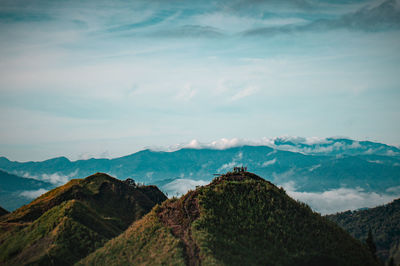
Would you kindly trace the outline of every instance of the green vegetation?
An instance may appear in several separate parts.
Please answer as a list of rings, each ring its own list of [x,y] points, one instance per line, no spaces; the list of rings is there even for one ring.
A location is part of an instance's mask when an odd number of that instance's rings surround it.
[[[59,265],[70,265],[74,263],[100,247],[108,240],[122,233],[133,221],[137,220],[150,211],[153,206],[167,198],[159,190],[153,187],[147,188],[138,188],[130,186],[121,181],[104,174],[99,173],[83,179],[77,179],[46,193],[29,204],[15,211],[0,218],[0,264],[15,265],[37,264],[42,265],[54,264]],[[156,197],[159,201],[150,200]],[[145,192],[150,192],[148,197]]]
[[[253,177],[242,180],[242,176],[232,174],[225,176],[208,186],[199,189],[199,204],[201,208],[200,218],[193,223],[193,233],[200,248],[200,257],[206,262],[217,262],[224,265],[374,265],[375,263],[371,255],[361,243],[355,240],[337,226],[323,218],[318,213],[313,213],[309,207],[288,197],[283,189],[279,189],[270,183]]]
[[[317,213],[313,213],[309,207],[292,199],[281,189],[253,174],[245,172],[243,173],[229,173],[215,179],[211,184],[189,192],[179,199],[171,199],[156,207],[146,216],[132,225],[124,234],[110,241],[98,250],[78,263],[84,265],[197,265],[359,265],[379,265],[365,245],[353,238],[342,229]]]
[[[370,231],[376,246],[376,254],[378,258],[389,263],[392,257],[396,265],[400,264],[400,198],[388,204],[369,209],[357,211],[347,211],[342,213],[338,213],[334,215],[328,215],[327,218],[336,223],[347,231],[353,236],[363,242],[366,242]]]
[[[103,247],[99,249],[78,263],[78,265],[184,265],[183,248],[182,243],[172,235],[170,229],[162,225],[158,218],[155,209],[153,211],[140,220],[135,223],[120,236],[110,241]]]

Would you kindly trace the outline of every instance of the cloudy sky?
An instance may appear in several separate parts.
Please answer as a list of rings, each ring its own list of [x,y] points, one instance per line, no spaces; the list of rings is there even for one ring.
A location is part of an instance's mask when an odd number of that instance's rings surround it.
[[[368,139],[393,144],[400,144],[400,2],[395,0],[378,1],[348,0],[288,0],[156,1],[55,1],[1,0],[0,6],[0,154],[14,160],[41,160],[62,155],[74,159],[92,157],[114,157],[129,154],[146,147],[171,145],[197,139],[203,143],[223,138],[257,139],[283,135],[310,136],[345,136],[362,140]]]

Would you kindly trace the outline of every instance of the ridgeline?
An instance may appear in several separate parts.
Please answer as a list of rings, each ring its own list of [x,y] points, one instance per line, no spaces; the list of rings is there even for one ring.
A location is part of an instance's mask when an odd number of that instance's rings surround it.
[[[348,211],[327,216],[327,218],[336,223],[347,231],[353,236],[365,243],[370,229],[377,249],[376,255],[384,261],[390,262],[391,259],[395,265],[400,265],[400,199],[397,199],[388,204],[369,209],[356,211]]]
[[[254,174],[245,171],[225,174],[217,177],[208,185],[189,192],[180,198],[172,198],[153,208],[151,212],[131,225],[124,233],[113,239],[78,263],[78,265],[364,265],[379,265],[365,245],[355,239],[334,223],[314,212],[306,205],[292,199],[281,189]]]
[[[71,265],[95,250],[114,237],[122,233],[132,222],[137,220],[150,211],[153,207],[166,199],[165,195],[155,186],[138,186],[131,182],[124,182],[102,173],[98,173],[83,179],[75,179],[62,186],[52,190],[46,193],[30,203],[10,213],[0,217],[0,265]]]

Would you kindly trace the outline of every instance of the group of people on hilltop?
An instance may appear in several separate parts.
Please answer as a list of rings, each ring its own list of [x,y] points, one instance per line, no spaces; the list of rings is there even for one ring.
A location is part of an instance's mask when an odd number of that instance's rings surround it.
[[[247,167],[240,166],[242,167],[234,167],[233,169],[235,173],[244,172],[248,171],[247,170]]]

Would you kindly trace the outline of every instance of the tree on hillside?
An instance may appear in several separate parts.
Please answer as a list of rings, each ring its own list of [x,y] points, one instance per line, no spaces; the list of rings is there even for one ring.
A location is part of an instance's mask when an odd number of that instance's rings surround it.
[[[376,246],[374,242],[371,229],[369,229],[368,236],[366,240],[366,245],[367,243],[368,248],[373,255],[375,259],[376,257]]]

